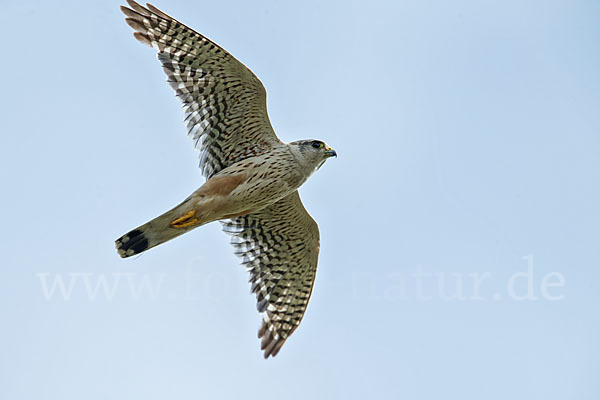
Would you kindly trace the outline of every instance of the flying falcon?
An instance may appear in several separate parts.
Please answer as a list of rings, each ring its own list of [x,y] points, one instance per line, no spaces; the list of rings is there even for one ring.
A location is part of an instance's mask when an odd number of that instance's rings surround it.
[[[300,324],[310,298],[315,278],[319,249],[319,232],[317,224],[304,208],[297,189],[336,152],[322,141],[310,139],[286,143],[279,140],[270,124],[266,107],[266,92],[260,80],[244,65],[215,43],[149,4],[144,7],[134,1],[126,0],[130,8],[120,7],[136,39],[156,49],[169,84],[183,104],[188,132],[200,154],[200,168],[207,181],[179,205],[117,239],[116,246],[121,258],[138,254],[210,222],[221,221],[224,231],[231,235],[235,251],[250,274],[251,292],[256,293],[258,310],[262,315],[262,325],[258,332],[265,358],[276,355],[284,343]]]

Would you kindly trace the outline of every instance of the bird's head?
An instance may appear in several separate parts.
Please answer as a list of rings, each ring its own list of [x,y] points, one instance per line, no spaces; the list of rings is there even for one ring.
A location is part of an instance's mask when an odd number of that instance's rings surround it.
[[[289,143],[291,150],[297,159],[303,166],[312,170],[311,172],[313,172],[320,168],[329,157],[337,157],[337,153],[328,145],[322,141],[311,139],[306,140],[302,140]]]

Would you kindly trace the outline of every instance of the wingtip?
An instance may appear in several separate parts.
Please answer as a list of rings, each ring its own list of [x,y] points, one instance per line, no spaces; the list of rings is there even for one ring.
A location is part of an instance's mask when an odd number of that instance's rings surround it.
[[[135,38],[142,43],[152,47],[152,43],[150,39],[147,35],[140,32],[133,32],[133,34],[134,38]]]
[[[149,11],[157,15],[162,18],[168,19],[168,20],[173,18],[171,17],[167,14],[150,3],[146,3],[146,6]]]
[[[131,7],[132,11],[139,13],[144,16],[149,16],[150,14],[149,10],[143,7],[143,6],[136,2],[132,0],[126,0],[127,4]]]
[[[133,17],[131,18],[139,17],[140,15],[140,14],[129,8],[125,6],[120,6],[120,11],[128,17]]]
[[[267,326],[267,324],[264,320],[262,325],[258,332],[258,338],[261,339],[262,338],[260,346],[261,346],[261,350],[265,353],[263,355],[266,360],[269,357],[275,357],[278,353],[287,339],[282,337],[278,335],[273,335],[273,333]]]
[[[135,1],[133,0],[126,0],[126,3],[133,9],[139,8],[143,8],[143,6]]]

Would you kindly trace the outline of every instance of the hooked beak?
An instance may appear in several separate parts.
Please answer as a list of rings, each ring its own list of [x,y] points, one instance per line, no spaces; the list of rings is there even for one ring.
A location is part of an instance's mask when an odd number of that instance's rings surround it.
[[[326,156],[329,157],[336,157],[337,159],[337,154],[335,150],[331,149],[330,149],[326,151],[325,152]]]

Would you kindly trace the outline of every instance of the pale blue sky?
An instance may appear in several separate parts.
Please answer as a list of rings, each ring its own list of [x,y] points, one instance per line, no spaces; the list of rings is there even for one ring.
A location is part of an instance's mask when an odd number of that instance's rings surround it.
[[[223,46],[253,70],[267,87],[269,112],[275,131],[286,141],[313,137],[325,140],[339,152],[300,190],[303,201],[320,226],[323,241],[315,291],[303,323],[275,359],[264,361],[256,337],[259,320],[243,268],[239,266],[218,223],[206,226],[134,259],[120,260],[114,248],[113,239],[178,203],[202,183],[194,148],[185,134],[182,112],[152,51],[134,40],[115,1],[3,1],[0,22],[3,44],[0,152],[3,274],[0,284],[0,399],[337,399],[597,399],[600,395],[599,235],[600,171],[600,4],[596,1],[404,1],[392,2],[162,1],[154,4]],[[93,291],[105,278],[108,290]]]

